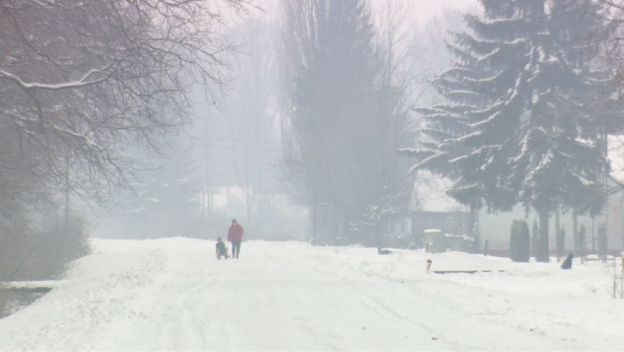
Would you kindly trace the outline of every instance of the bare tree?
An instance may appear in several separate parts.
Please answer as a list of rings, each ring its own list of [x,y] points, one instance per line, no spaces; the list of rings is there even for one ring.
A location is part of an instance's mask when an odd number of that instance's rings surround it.
[[[241,10],[248,0],[223,0],[212,3],[196,0],[89,0],[78,2],[43,0],[8,0],[0,3],[0,51],[6,53],[0,59],[0,120],[17,128],[22,144],[34,150],[39,157],[29,169],[31,173],[43,174],[48,180],[92,196],[94,191],[123,184],[132,163],[124,154],[125,146],[132,143],[157,149],[159,136],[186,122],[187,92],[191,86],[200,83],[215,88],[225,80],[222,53],[230,47],[217,31],[223,18],[215,5],[224,4],[235,10]],[[4,138],[0,142],[3,148],[15,141]],[[70,176],[67,171],[69,166],[73,170]]]

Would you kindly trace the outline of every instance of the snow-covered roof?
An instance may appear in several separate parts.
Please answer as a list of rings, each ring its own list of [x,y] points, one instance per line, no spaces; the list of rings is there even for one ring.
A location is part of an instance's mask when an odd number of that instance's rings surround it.
[[[451,186],[451,181],[445,178],[438,176],[426,171],[419,171],[416,177],[413,190],[413,194],[415,206],[413,210],[431,212],[442,212],[465,211],[465,207],[460,204],[450,197],[447,193]]]
[[[417,175],[414,187],[414,210],[432,212],[442,212],[465,211],[464,207],[449,196],[446,192],[450,189],[451,181],[447,179],[437,176],[425,171],[420,171]],[[610,162],[611,170],[611,177],[618,182],[624,185],[624,135],[610,135],[608,138],[608,158]]]
[[[624,184],[624,135],[613,135],[608,137],[608,158],[610,162],[611,170],[611,177],[620,183]]]
[[[428,228],[423,231],[424,234],[442,234],[442,231],[440,229],[436,229]]]

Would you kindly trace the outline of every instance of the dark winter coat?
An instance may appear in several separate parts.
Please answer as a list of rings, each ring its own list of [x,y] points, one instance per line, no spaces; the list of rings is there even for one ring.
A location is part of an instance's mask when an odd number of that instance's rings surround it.
[[[218,241],[216,244],[216,252],[217,254],[226,255],[227,253],[227,249],[225,243],[222,241]]]

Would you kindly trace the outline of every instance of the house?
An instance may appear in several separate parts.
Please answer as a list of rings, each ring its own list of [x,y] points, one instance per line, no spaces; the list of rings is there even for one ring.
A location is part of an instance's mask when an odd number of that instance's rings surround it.
[[[450,182],[425,173],[419,175],[413,193],[412,224],[412,234],[417,241],[422,241],[424,229],[438,229],[445,233],[460,235],[468,233],[468,212],[466,208],[458,204],[447,195],[446,191],[450,186]],[[605,223],[608,241],[608,247],[611,252],[618,252],[624,250],[624,136],[610,136],[608,142],[608,156],[611,166],[611,171],[605,182],[605,187],[608,193],[606,209],[600,216],[593,217],[587,216],[577,216],[577,223],[579,227],[583,226],[586,230],[586,247],[589,252],[596,252],[598,247],[598,228]],[[489,249],[495,253],[504,253],[509,250],[510,227],[513,219],[525,219],[531,231],[538,220],[535,212],[518,205],[510,211],[491,213],[484,209],[480,210],[478,217],[478,224],[481,247],[487,239]],[[559,217],[561,226],[566,233],[565,244],[567,251],[574,247],[572,235],[573,220],[570,212],[560,212]],[[556,246],[554,213],[549,222],[550,248],[554,253]]]
[[[414,185],[413,194],[413,200],[410,206],[412,236],[417,247],[423,247],[425,243],[425,230],[432,229],[440,230],[442,234],[454,235],[458,235],[462,236],[468,234],[469,224],[469,214],[466,209],[447,195],[446,191],[450,186],[450,181],[436,176],[428,172],[421,171],[417,175],[418,182]]]
[[[607,192],[609,193],[607,205],[607,211],[605,215],[605,222],[607,225],[607,231],[609,246],[610,250],[624,250],[624,136],[609,136],[608,143],[608,153],[611,169],[610,176],[607,183]]]

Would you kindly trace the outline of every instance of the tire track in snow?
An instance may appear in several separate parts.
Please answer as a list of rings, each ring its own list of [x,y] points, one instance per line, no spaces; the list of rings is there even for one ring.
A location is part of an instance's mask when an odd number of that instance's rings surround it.
[[[342,275],[344,282],[350,284],[353,290],[358,292],[357,296],[365,306],[382,318],[388,320],[405,327],[409,326],[428,333],[429,338],[435,338],[440,345],[444,344],[453,349],[483,349],[483,341],[471,341],[458,336],[448,335],[453,327],[460,327],[464,330],[469,327],[475,330],[494,331],[499,333],[493,335],[496,341],[494,349],[509,349],[514,347],[508,343],[505,334],[500,334],[501,330],[508,334],[521,339],[537,339],[535,335],[512,326],[496,324],[495,322],[475,320],[474,316],[462,306],[454,306],[450,307],[441,303],[440,296],[424,290],[420,286],[426,284],[436,285],[435,280],[418,281],[419,287],[407,284],[403,281],[387,277],[374,272],[361,271],[361,268],[352,266],[347,263],[341,263],[338,256],[338,264],[325,252],[313,267],[323,276]],[[413,299],[409,300],[420,304],[423,310],[420,315],[416,312],[415,316],[427,316],[427,320],[419,320],[401,312],[402,310],[393,308],[392,301],[379,297],[380,293],[367,286],[376,281],[379,289],[392,286],[393,290],[381,290],[390,296],[402,292],[410,292]],[[552,348],[562,348],[561,342],[546,336],[539,337],[544,346],[556,346]],[[436,344],[436,348],[442,347]]]
[[[400,326],[407,332],[417,330],[422,338],[419,346],[427,346],[427,349],[447,349],[451,347],[465,347],[465,345],[454,344],[444,341],[437,341],[432,343],[431,337],[435,335],[434,330],[429,326],[423,323],[405,316],[384,302],[385,301],[372,293],[371,284],[383,286],[387,287],[388,283],[379,280],[371,281],[371,278],[355,271],[356,276],[353,278],[353,273],[345,274],[345,271],[336,263],[321,257],[318,261],[306,262],[290,259],[283,263],[286,267],[297,268],[303,272],[311,270],[314,274],[311,276],[322,277],[338,284],[339,288],[335,290],[340,293],[344,293],[345,297],[355,297],[352,305],[356,306],[355,310],[363,312],[370,312],[388,323],[384,325],[387,329],[391,325],[393,330]],[[308,323],[307,330],[313,332],[312,327]],[[365,331],[368,335],[377,333],[371,331]],[[417,335],[406,335],[405,338],[412,338]],[[338,349],[337,345],[331,345],[332,348]],[[361,285],[369,286],[365,290]],[[327,309],[327,307],[319,307],[319,309]],[[366,309],[362,310],[358,307],[363,307]],[[361,329],[366,330],[365,325]],[[344,312],[345,316],[350,313]],[[334,292],[329,295],[335,294],[338,292]],[[377,321],[374,325],[378,325]]]
[[[509,342],[514,338],[508,338],[504,336],[512,336],[520,341],[540,341],[539,346],[551,346],[557,349],[568,349],[572,347],[569,343],[545,334],[536,337],[533,330],[522,329],[514,325],[509,325],[508,321],[497,319],[486,312],[481,313],[481,317],[487,319],[475,318],[475,312],[465,303],[476,297],[472,295],[466,296],[463,301],[459,297],[465,295],[466,287],[452,281],[427,275],[420,280],[410,282],[392,277],[390,272],[386,275],[370,270],[366,270],[369,266],[356,266],[349,262],[343,262],[343,266],[352,272],[366,278],[373,278],[396,286],[400,289],[409,290],[424,303],[423,308],[429,311],[425,315],[431,318],[425,328],[432,332],[438,339],[458,348],[483,349],[484,341],[476,341],[476,344],[456,336],[450,335],[446,332],[445,326],[454,326],[461,327],[463,331],[467,328],[474,330],[491,331],[497,332],[492,335],[493,345],[503,349],[513,349]],[[361,290],[362,295],[375,299],[386,306],[385,300],[380,300],[368,291]],[[440,283],[454,287],[448,289],[440,290]],[[444,317],[444,316],[457,318],[437,321],[435,317]],[[388,266],[387,270],[391,270],[395,263],[379,263]],[[449,296],[439,295],[440,291],[445,292],[454,292]],[[441,298],[446,303],[450,302],[454,305],[441,304]],[[408,317],[422,328],[422,324]],[[484,292],[487,294],[477,297],[485,297],[492,292]],[[504,312],[497,312],[497,315],[504,314]]]

